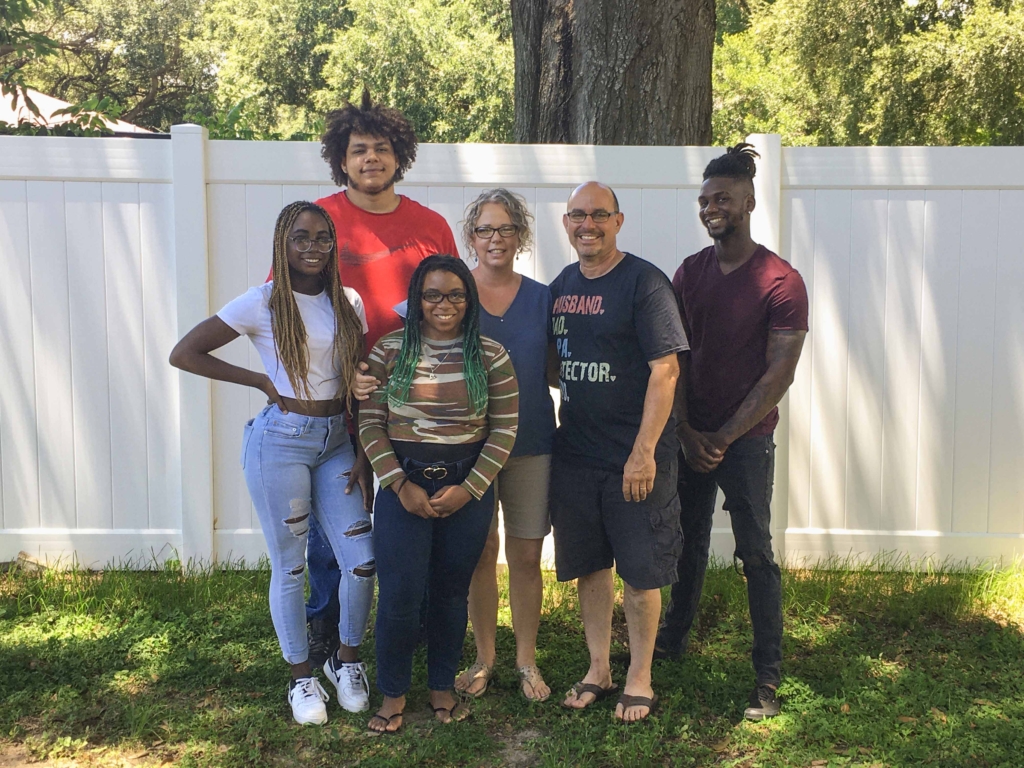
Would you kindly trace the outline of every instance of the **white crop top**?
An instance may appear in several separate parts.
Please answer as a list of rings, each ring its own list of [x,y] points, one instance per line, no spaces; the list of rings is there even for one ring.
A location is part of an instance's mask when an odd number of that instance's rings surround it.
[[[259,354],[265,370],[280,395],[292,398],[297,398],[284,367],[280,362],[273,336],[272,323],[269,302],[273,281],[253,287],[224,306],[216,315],[239,334],[248,336]],[[334,364],[333,347],[335,329],[334,312],[326,292],[312,296],[292,291],[306,330],[309,364],[307,379],[310,397],[315,400],[331,400],[337,395],[340,372]],[[345,286],[344,292],[360,320],[364,336],[368,330],[363,302],[358,292]]]

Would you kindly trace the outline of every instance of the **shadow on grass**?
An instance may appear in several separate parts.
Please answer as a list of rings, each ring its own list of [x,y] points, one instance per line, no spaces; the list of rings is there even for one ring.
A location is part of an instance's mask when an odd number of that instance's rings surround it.
[[[547,703],[525,701],[514,672],[515,642],[507,620],[507,584],[503,584],[497,672],[487,696],[473,703],[473,718],[456,726],[437,725],[426,709],[425,656],[418,652],[405,729],[394,738],[366,734],[366,714],[349,715],[330,702],[328,727],[302,729],[292,724],[285,696],[287,673],[270,623],[266,594],[269,571],[236,571],[78,574],[6,575],[0,581],[0,732],[29,745],[37,755],[106,746],[122,749],[148,748],[152,755],[184,766],[347,765],[373,766],[540,765],[608,766],[687,765],[793,766],[825,760],[832,765],[1018,765],[1024,750],[1024,636],[992,606],[1014,607],[1013,585],[983,572],[917,573],[828,570],[788,572],[785,579],[784,715],[763,725],[740,720],[753,681],[745,583],[731,567],[710,570],[690,654],[679,662],[656,662],[653,675],[662,706],[649,722],[625,726],[613,720],[611,699],[577,713],[558,707],[565,690],[587,670],[588,658],[573,586],[547,582],[537,661],[553,691]],[[363,651],[374,679],[372,635]],[[468,663],[475,654],[471,635],[463,651]],[[616,637],[624,637],[620,611],[616,613]],[[626,669],[614,669],[619,683]]]

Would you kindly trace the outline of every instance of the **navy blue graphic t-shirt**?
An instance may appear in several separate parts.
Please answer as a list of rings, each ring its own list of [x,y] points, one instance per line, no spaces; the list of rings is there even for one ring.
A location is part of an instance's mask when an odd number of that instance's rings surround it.
[[[621,473],[638,434],[650,372],[648,362],[688,348],[676,300],[667,276],[651,263],[625,252],[623,260],[605,275],[594,279],[583,277],[577,262],[566,267],[550,286],[553,301],[551,327],[560,359],[559,382],[561,392],[560,425],[555,438],[555,454],[573,458],[593,468]],[[671,458],[678,451],[674,419],[670,417],[656,449],[655,458],[658,462]]]

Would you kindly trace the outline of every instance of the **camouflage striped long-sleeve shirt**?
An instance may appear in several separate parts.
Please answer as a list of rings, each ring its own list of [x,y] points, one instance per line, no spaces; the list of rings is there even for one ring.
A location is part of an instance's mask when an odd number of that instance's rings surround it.
[[[480,500],[506,461],[514,444],[518,425],[518,385],[509,355],[500,344],[486,337],[480,338],[488,381],[488,405],[485,413],[472,413],[464,375],[462,336],[452,341],[424,340],[408,400],[403,406],[391,409],[385,394],[386,385],[401,349],[403,332],[397,331],[382,336],[372,350],[368,360],[370,374],[382,382],[382,386],[361,405],[359,415],[359,437],[383,489],[405,476],[390,441],[447,444],[472,444],[487,439],[472,470],[462,486],[475,498]]]

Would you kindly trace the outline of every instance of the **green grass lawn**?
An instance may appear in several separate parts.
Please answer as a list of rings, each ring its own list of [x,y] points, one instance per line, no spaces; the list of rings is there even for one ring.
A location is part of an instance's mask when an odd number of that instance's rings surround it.
[[[81,764],[101,765],[133,755],[146,762],[191,766],[340,765],[383,766],[690,766],[1023,766],[1024,758],[1024,570],[984,571],[948,568],[935,572],[906,572],[893,563],[877,562],[873,571],[836,567],[785,573],[784,709],[780,718],[761,724],[743,722],[740,715],[753,682],[744,580],[731,567],[709,571],[698,630],[688,656],[680,662],[656,662],[653,674],[662,705],[651,721],[627,726],[613,720],[611,699],[578,714],[560,708],[561,694],[587,670],[587,655],[573,587],[548,579],[537,661],[555,692],[546,704],[529,704],[521,697],[514,672],[514,643],[506,600],[499,620],[499,672],[486,697],[474,703],[472,718],[456,725],[439,726],[426,709],[425,658],[419,651],[404,729],[395,737],[370,736],[365,729],[366,715],[350,715],[329,702],[329,726],[300,728],[292,723],[284,692],[288,675],[271,627],[267,597],[269,570],[222,570],[188,573],[172,568],[156,572],[10,572],[0,575],[0,741],[25,744],[35,757],[73,757]],[[620,608],[615,616],[615,638],[626,637]],[[364,648],[373,680],[373,633]],[[466,643],[466,659],[473,660],[471,636]]]

